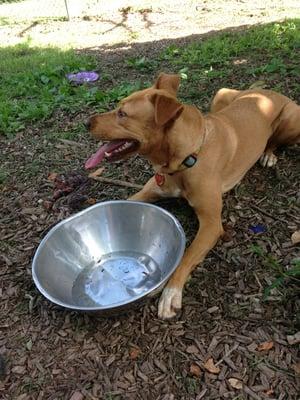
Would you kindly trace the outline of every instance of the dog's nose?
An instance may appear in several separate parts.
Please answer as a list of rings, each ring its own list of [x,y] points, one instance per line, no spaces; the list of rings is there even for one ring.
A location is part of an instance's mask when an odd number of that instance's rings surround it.
[[[89,131],[91,126],[91,121],[89,118],[84,124],[87,130]]]

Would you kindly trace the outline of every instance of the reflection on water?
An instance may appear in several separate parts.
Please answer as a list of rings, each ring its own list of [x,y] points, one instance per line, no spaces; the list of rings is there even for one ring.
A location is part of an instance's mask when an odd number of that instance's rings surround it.
[[[134,252],[124,251],[122,252],[114,252],[104,256],[100,259],[86,266],[77,277],[73,284],[72,291],[72,297],[77,306],[104,306],[128,301],[144,293],[156,285],[161,279],[161,272],[158,265],[149,255]]]

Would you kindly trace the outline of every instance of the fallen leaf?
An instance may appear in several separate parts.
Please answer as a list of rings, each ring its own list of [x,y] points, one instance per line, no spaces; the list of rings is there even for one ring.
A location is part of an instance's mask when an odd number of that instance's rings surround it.
[[[293,244],[293,245],[299,243],[300,243],[300,231],[298,230],[299,231],[295,231],[291,236],[291,240]]]
[[[274,342],[272,341],[266,341],[268,342],[264,342],[258,345],[257,348],[258,351],[267,351],[273,348],[274,344]]]
[[[264,392],[267,396],[269,396],[273,394],[274,392],[274,390],[272,389],[268,389],[268,390]]]
[[[89,198],[85,201],[90,205],[93,205],[98,201],[94,198]]]
[[[43,207],[47,210],[51,210],[53,206],[53,202],[49,200],[44,200],[43,203]]]
[[[52,182],[54,182],[58,175],[58,173],[53,172],[49,174],[47,179]]]
[[[300,363],[297,363],[292,365],[291,364],[291,368],[294,370],[296,374],[300,375]]]
[[[30,352],[32,348],[32,340],[31,339],[26,343],[26,347]]]
[[[229,378],[228,381],[233,388],[238,389],[242,389],[243,385],[242,381],[239,380],[235,378]]]
[[[199,377],[202,375],[202,372],[200,368],[197,364],[191,364],[190,367],[190,374],[194,376]]]
[[[139,356],[141,352],[141,350],[137,348],[132,348],[129,353],[130,359],[132,360],[136,360]]]
[[[82,400],[84,397],[81,392],[75,391],[77,392],[74,392],[69,400]]]
[[[92,172],[87,176],[90,178],[92,178],[100,176],[103,172],[104,171],[104,167],[101,167],[96,170]]]
[[[214,365],[214,363],[213,358],[209,358],[205,363],[204,366],[204,368],[208,371],[213,374],[218,374],[220,372],[220,368]]]
[[[287,340],[290,345],[294,345],[300,343],[300,331],[298,332],[293,335],[287,335]]]

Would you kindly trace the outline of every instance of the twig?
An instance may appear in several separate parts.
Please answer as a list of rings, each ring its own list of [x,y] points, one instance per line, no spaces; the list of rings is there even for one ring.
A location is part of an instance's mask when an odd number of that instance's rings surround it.
[[[233,347],[217,362],[216,361],[215,366],[217,366],[223,362],[224,360],[224,358],[228,357],[231,353],[237,349],[239,345],[238,343],[235,343]]]
[[[120,180],[107,178],[103,177],[92,177],[91,179],[95,180],[96,181],[109,184],[126,187],[138,189],[142,189],[144,187],[141,185],[132,183]]]
[[[34,21],[34,22],[23,30],[18,34],[19,37],[23,37],[24,34],[29,30],[35,26],[39,23],[38,21]]]
[[[276,217],[264,210],[257,206],[253,204],[250,207],[254,209],[271,218],[275,220],[278,220],[284,223],[286,223],[286,220]]]

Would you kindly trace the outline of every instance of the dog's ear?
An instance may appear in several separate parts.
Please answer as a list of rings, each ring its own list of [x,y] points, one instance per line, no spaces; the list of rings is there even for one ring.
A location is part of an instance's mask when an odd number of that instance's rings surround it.
[[[176,97],[176,96],[180,81],[180,76],[175,74],[169,74],[161,73],[158,77],[153,87],[156,89],[163,89],[167,91],[172,95]]]
[[[175,120],[179,117],[183,110],[183,105],[174,98],[163,95],[155,94],[152,99],[154,105],[155,111],[155,122],[158,126],[162,126],[171,121],[171,120]]]

